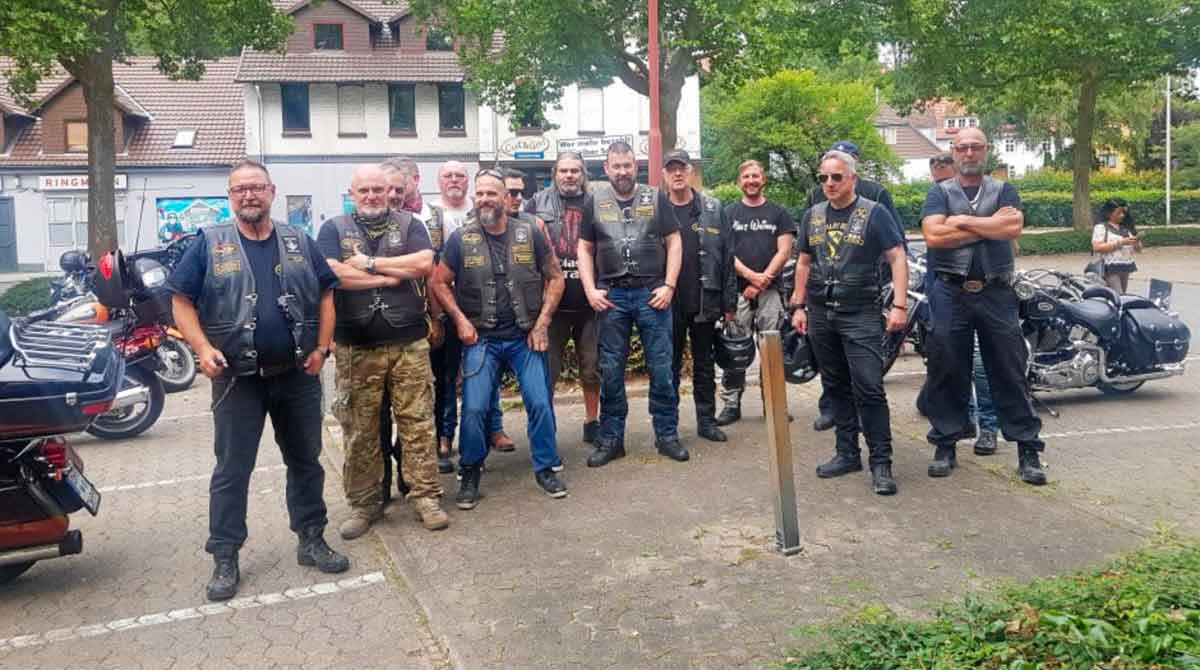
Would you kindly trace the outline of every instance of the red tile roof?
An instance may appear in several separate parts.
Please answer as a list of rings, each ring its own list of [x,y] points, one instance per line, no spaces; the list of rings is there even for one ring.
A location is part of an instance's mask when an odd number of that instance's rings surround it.
[[[419,54],[403,54],[393,49],[378,49],[371,53],[350,53],[334,51],[320,51],[286,54],[263,53],[246,50],[242,55],[236,79],[243,82],[456,82],[464,80],[464,72],[454,52],[430,52]]]
[[[336,0],[367,18],[379,22],[390,22],[409,13],[409,4],[402,0],[395,2],[387,2],[383,0]],[[287,14],[291,14],[312,3],[312,0],[272,0],[273,4],[278,11]]]
[[[114,64],[114,79],[118,88],[117,105],[126,110],[128,105],[145,111],[149,119],[133,125],[123,152],[116,157],[116,167],[229,165],[245,156],[245,130],[242,87],[235,81],[238,60],[233,58],[207,63],[206,75],[199,81],[173,81],[157,70],[155,58],[134,58],[129,65]],[[40,121],[22,129],[7,156],[0,156],[0,167],[82,167],[88,162],[85,154],[43,154],[42,125]],[[194,128],[196,135],[193,148],[172,148],[177,131]],[[71,80],[62,74],[42,82],[38,93],[60,90]],[[0,63],[0,90],[8,90],[4,70]]]
[[[881,105],[874,119],[874,124],[878,127],[895,127],[896,142],[889,145],[895,154],[905,159],[926,159],[942,153],[941,149],[923,133],[920,129],[933,129],[936,122],[929,113],[915,113],[909,116],[900,116],[894,109],[887,105]]]

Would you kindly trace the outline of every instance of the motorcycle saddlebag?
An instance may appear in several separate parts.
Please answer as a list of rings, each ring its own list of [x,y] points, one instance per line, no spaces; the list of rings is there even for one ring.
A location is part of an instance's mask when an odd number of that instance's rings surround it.
[[[1190,332],[1187,325],[1157,307],[1140,307],[1126,310],[1123,321],[1124,339],[1127,348],[1122,358],[1133,370],[1139,371],[1151,369],[1159,365],[1179,363],[1186,358],[1189,346]]]

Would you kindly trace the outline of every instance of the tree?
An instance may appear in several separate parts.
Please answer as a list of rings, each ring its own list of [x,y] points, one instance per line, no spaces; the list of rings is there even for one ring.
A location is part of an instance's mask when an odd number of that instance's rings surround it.
[[[415,15],[454,35],[457,52],[473,88],[484,101],[507,114],[528,115],[528,105],[542,105],[560,100],[564,86],[576,83],[603,86],[617,78],[634,91],[649,96],[649,71],[647,53],[647,6],[643,0],[414,0],[409,3]],[[736,83],[754,75],[772,72],[781,54],[800,49],[839,48],[838,40],[810,41],[805,38],[811,28],[837,9],[829,0],[660,0],[659,11],[661,77],[659,116],[664,148],[677,145],[676,115],[686,78],[706,68],[706,76],[723,76]]]
[[[753,157],[768,165],[799,201],[815,184],[820,158],[833,143],[845,139],[854,141],[867,161],[862,165],[871,176],[880,177],[898,165],[898,161],[872,122],[878,107],[873,87],[859,82],[844,83],[807,71],[786,70],[771,76],[746,83],[731,97],[717,104],[710,115],[711,131],[721,138],[713,158],[718,171],[728,174],[736,173],[736,164]]]
[[[1073,220],[1076,228],[1090,228],[1093,216],[1089,204],[1089,182],[1099,99],[1127,88],[1146,84],[1167,73],[1180,73],[1200,63],[1200,15],[1189,0],[1007,0],[895,0],[890,17],[900,63],[895,79],[895,100],[900,107],[920,106],[921,102],[940,97],[962,99],[970,108],[983,107],[1000,96],[1008,99],[1010,108],[1041,103],[1067,91],[1073,106],[1074,173]]]
[[[198,79],[205,72],[204,62],[249,46],[259,50],[279,49],[292,29],[291,19],[275,11],[270,0],[190,0],[173,4],[148,0],[3,0],[0,4],[0,53],[9,57],[13,66],[6,74],[12,94],[27,107],[40,102],[32,99],[39,81],[63,70],[82,86],[87,109],[88,142],[89,214],[88,250],[95,258],[117,247],[115,208],[114,64],[138,52],[158,57],[160,70],[174,78]]]

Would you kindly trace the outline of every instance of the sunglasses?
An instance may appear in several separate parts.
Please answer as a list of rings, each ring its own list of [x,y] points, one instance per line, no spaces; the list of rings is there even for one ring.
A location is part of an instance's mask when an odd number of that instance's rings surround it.
[[[817,178],[819,183],[824,184],[831,180],[835,183],[840,183],[845,179],[845,175],[841,173],[832,173],[830,174],[820,174]]]
[[[477,180],[480,176],[487,176],[495,178],[502,181],[506,178],[498,171],[490,169],[484,169],[477,172],[475,176]]]
[[[523,195],[523,189],[508,189],[508,194],[513,197],[519,197]]]

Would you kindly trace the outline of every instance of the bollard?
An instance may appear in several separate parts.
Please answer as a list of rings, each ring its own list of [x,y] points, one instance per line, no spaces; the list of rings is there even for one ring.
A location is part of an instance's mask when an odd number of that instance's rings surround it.
[[[778,331],[765,331],[758,334],[758,344],[764,400],[764,414],[767,420],[768,441],[770,454],[770,474],[774,503],[777,549],[785,555],[793,555],[801,551],[793,474],[792,451],[789,432],[787,396],[785,381],[781,336]]]

